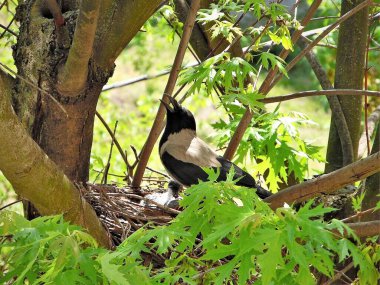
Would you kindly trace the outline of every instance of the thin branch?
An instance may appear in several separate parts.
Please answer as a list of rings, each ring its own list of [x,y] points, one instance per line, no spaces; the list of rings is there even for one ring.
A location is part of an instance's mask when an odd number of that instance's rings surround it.
[[[307,200],[322,193],[332,193],[344,186],[363,179],[371,175],[380,171],[380,152],[378,152],[366,158],[329,173],[303,183],[292,186],[283,190],[264,200],[269,203],[271,208],[274,209],[281,207],[286,203],[290,204]]]
[[[0,39],[4,37],[5,33],[10,30],[10,26],[11,26],[15,19],[15,18],[14,16],[5,28],[3,32],[2,34],[1,32]]]
[[[118,122],[117,120],[115,123],[114,130],[112,135],[112,139],[111,143],[110,150],[107,163],[105,167],[102,180],[102,184],[107,184],[107,177],[110,166],[110,163],[112,155],[113,146],[115,141],[116,133]]]
[[[111,137],[115,144],[127,168],[131,168],[135,166],[138,160],[138,155],[136,155],[136,159],[135,163],[131,165],[128,160],[127,156],[117,139],[114,135],[111,129],[103,118],[98,111],[96,111],[96,115],[106,129],[108,133]],[[167,178],[171,178],[169,176],[164,173],[161,172],[153,169],[149,167],[146,168],[152,172],[159,174]],[[133,146],[131,146],[132,149],[135,153],[135,150]]]
[[[22,77],[5,65],[1,63],[0,62],[0,66],[4,69],[6,70],[11,74],[12,74],[19,79],[23,81],[28,85],[38,90],[43,94],[50,97],[58,106],[63,112],[67,117],[67,113],[65,109],[51,94],[39,87],[35,84],[27,79]],[[3,73],[4,71],[0,68],[0,69]],[[5,73],[7,73],[6,71]]]
[[[367,148],[367,152],[368,156],[371,153],[370,146],[369,125],[368,127],[368,97],[369,96],[365,95],[364,99],[364,118],[365,132]],[[368,69],[369,51],[370,40],[371,38],[370,29],[368,29],[368,33],[366,46],[365,57],[364,77],[364,90],[368,90],[368,75],[369,67]]]
[[[342,16],[334,23],[331,25],[326,29],[312,42],[307,46],[286,66],[286,70],[289,71],[304,57],[307,52],[308,52],[332,31],[342,23],[363,9],[368,6],[372,4],[372,0],[366,0],[359,4]],[[283,76],[283,74],[278,74],[275,79],[274,79],[270,85],[270,89],[274,87],[277,83]]]
[[[343,158],[343,166],[350,164],[354,161],[354,155],[351,137],[348,127],[341,105],[337,96],[326,96],[333,114],[334,121],[339,137],[342,148]],[[309,51],[306,55],[306,59],[307,59],[319,82],[322,88],[326,90],[334,88],[329,79],[325,71],[317,58],[313,52]],[[305,48],[308,42],[307,38],[301,36],[298,43],[301,48]]]
[[[372,137],[374,133],[376,125],[379,123],[380,119],[380,106],[379,104],[373,112],[372,112],[368,118],[367,122],[368,126],[368,137]],[[364,131],[359,141],[358,158],[362,158],[363,157],[365,152],[368,147],[366,143],[367,139],[367,136],[366,131]]]
[[[96,115],[106,129],[110,136],[111,136],[112,140],[115,144],[122,158],[126,165],[129,165],[127,158],[127,157],[124,152],[121,146],[116,137],[115,137],[113,132],[108,125],[104,119],[97,110],[95,114],[97,114]]]
[[[336,95],[347,96],[352,95],[361,96],[368,95],[366,96],[380,97],[380,91],[376,91],[349,89],[333,89],[329,90],[317,90],[303,91],[290,94],[281,96],[278,96],[261,99],[259,101],[266,104],[272,103],[276,103],[290,100],[305,97],[325,95],[326,96],[332,96]]]
[[[170,70],[164,70],[162,71],[152,75],[147,74],[133,78],[123,81],[117,82],[112,84],[106,85],[103,87],[102,92],[105,92],[114,89],[124,87],[130,85],[147,80],[159,78],[158,77],[164,76],[170,73]],[[200,63],[196,62],[195,62],[188,64],[181,69],[182,70],[192,67],[196,66]]]
[[[200,4],[200,0],[194,0],[192,2],[184,28],[183,33],[178,49],[166,87],[163,94],[171,96],[173,92],[179,73],[183,59],[190,37],[195,21],[197,12],[199,8]],[[154,145],[157,140],[162,128],[165,115],[165,108],[161,102],[156,117],[151,130],[149,134],[146,142],[141,153],[140,159],[133,179],[132,184],[135,187],[139,187],[141,183],[144,172],[150,156]],[[162,99],[163,101],[168,102],[167,96],[163,96]]]
[[[90,58],[92,54],[94,41],[98,18],[99,16],[100,0],[82,0],[74,34],[73,40],[66,63],[58,76],[58,84],[57,89],[62,93],[69,96],[75,96],[84,89],[87,80],[88,72],[88,66]]]
[[[15,201],[14,201],[1,207],[0,210],[0,211],[5,209],[17,203],[22,202],[22,200],[17,200]]]
[[[368,214],[370,214],[374,212],[375,207],[368,209],[364,211],[358,212],[355,214],[349,217],[345,218],[340,221],[344,222],[348,222],[353,220],[357,218],[359,218]]]
[[[4,26],[5,25],[0,24],[0,27],[3,28],[3,29],[16,37],[17,37],[17,34],[8,27]]]
[[[2,4],[0,6],[0,10],[7,4],[7,0],[4,0]]]
[[[336,281],[340,279],[343,275],[344,274],[352,268],[354,267],[354,263],[352,262],[351,262],[336,274],[328,281],[323,284],[324,285],[331,285]]]
[[[251,121],[253,116],[253,111],[249,108],[247,108],[234,133],[232,137],[224,154],[224,157],[232,161],[232,159],[243,137],[243,136]],[[275,68],[269,71],[264,81],[259,89],[259,93],[266,95],[270,90],[270,83],[279,70]],[[310,7],[307,12],[301,23],[302,26],[305,27],[312,17],[318,8],[322,1],[320,0],[315,0]],[[292,39],[293,44],[297,41],[303,30],[298,30],[293,33]],[[284,49],[279,55],[282,59],[286,58],[290,51]]]

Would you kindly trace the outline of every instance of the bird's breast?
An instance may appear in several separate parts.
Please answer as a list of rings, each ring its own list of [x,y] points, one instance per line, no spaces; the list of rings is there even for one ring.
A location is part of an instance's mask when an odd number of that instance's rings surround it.
[[[217,159],[218,155],[203,141],[197,137],[195,131],[186,129],[179,132],[170,135],[165,143],[163,143],[160,149],[160,157],[162,158],[164,152],[166,152],[176,159],[187,163],[191,163],[201,167],[220,167],[221,165]],[[164,165],[166,163],[163,161]]]

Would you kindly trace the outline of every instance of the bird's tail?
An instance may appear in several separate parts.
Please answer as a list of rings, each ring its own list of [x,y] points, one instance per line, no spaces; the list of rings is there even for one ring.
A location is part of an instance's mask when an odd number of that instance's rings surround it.
[[[273,194],[269,191],[265,189],[258,185],[256,185],[256,190],[257,188],[256,192],[258,196],[262,199],[264,199],[272,195]]]

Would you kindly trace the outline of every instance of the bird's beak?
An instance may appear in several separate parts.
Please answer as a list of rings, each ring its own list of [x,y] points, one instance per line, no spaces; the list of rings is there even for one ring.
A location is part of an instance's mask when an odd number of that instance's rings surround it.
[[[168,97],[174,108],[174,110],[177,110],[181,108],[181,106],[179,104],[173,97],[169,96]]]
[[[172,112],[180,109],[181,107],[179,103],[172,97],[166,94],[164,94],[164,97],[167,97],[170,102],[173,106],[173,110],[172,108],[170,108],[169,104],[161,100],[162,104],[163,103],[167,110],[170,110]]]
[[[172,113],[173,112],[175,111],[170,107],[170,105],[164,101],[160,99],[161,103],[163,104],[167,111],[168,112]]]

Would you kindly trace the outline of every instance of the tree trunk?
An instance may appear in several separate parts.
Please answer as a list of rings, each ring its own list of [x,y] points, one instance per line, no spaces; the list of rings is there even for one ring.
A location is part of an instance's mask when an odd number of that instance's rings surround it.
[[[65,27],[56,28],[49,14],[41,14],[38,7],[28,4],[20,4],[17,13],[17,18],[21,20],[20,32],[14,55],[19,75],[37,84],[39,88],[45,90],[48,95],[23,81],[17,81],[14,97],[14,105],[16,112],[31,134],[33,139],[37,142],[51,159],[61,167],[64,172],[71,180],[83,182],[88,181],[90,156],[92,141],[92,135],[95,112],[97,101],[102,88],[112,74],[112,71],[99,69],[94,63],[90,61],[88,76],[84,89],[74,96],[66,96],[57,92],[57,80],[58,70],[65,61],[67,57],[74,32],[78,15],[78,10],[65,12]],[[64,34],[58,37],[59,33]]]
[[[346,21],[341,24],[339,31],[336,65],[335,81],[334,88],[351,89],[362,89],[363,85],[364,66],[366,45],[368,30],[368,8],[364,8]],[[340,97],[338,96],[349,130],[352,142],[354,157],[356,160],[358,149],[358,145],[360,137],[360,128],[362,104],[361,96],[350,96]],[[335,119],[334,114],[332,114],[327,153],[326,158],[327,162],[325,172],[329,173],[344,166],[342,150],[337,128],[334,123]],[[344,14],[362,2],[364,0],[342,0],[341,14]]]
[[[14,49],[14,57],[18,72],[18,77],[12,85],[12,102],[13,108],[26,131],[42,149],[47,159],[42,167],[57,165],[67,176],[55,175],[36,176],[35,179],[67,177],[73,182],[86,182],[88,178],[95,112],[98,98],[104,85],[112,74],[116,58],[156,9],[161,0],[118,1],[104,0],[77,0],[57,1],[60,5],[56,11],[54,18],[45,0],[32,0],[30,1],[21,1],[17,7],[16,20],[20,22],[19,34]],[[85,217],[93,215],[93,210],[81,200],[79,193],[72,194],[73,184],[66,188],[62,185],[62,194],[51,196],[52,184],[56,192],[59,180],[47,182],[39,188],[20,184],[31,182],[8,171],[6,175],[18,194],[35,204],[42,214],[54,214],[64,209],[67,217],[74,222],[86,226]],[[29,205],[25,211],[27,217],[32,218],[38,214],[36,209]],[[61,204],[70,206],[77,218],[66,212],[69,208],[56,206]],[[83,214],[79,215],[74,210],[83,206]],[[25,163],[21,154],[16,163]],[[63,193],[66,193],[70,203],[66,202]],[[12,147],[0,144],[0,148]],[[62,21],[57,21],[57,12]],[[4,163],[1,170],[8,167]],[[49,194],[49,199],[43,199]],[[53,172],[58,172],[54,167]],[[98,231],[100,236],[105,236]],[[104,239],[100,242],[104,244]]]

